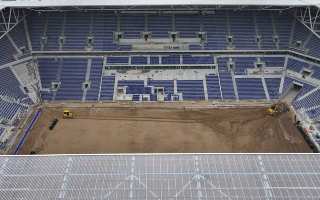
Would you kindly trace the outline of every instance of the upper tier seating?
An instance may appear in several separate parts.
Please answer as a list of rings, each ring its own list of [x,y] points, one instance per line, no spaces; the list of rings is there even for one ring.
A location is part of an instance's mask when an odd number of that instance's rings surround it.
[[[272,13],[272,15],[274,19],[274,24],[276,31],[276,33],[279,38],[279,45],[280,49],[284,49],[288,48],[288,44],[290,39],[289,35],[291,35],[291,29],[292,25],[295,20],[290,14],[284,13]]]
[[[261,49],[276,49],[276,46],[273,40],[274,33],[273,32],[273,27],[271,21],[271,15],[269,12],[265,11],[263,12],[256,12],[255,14],[256,18],[256,22],[258,33],[261,37]],[[290,35],[286,36],[289,37],[289,36]]]
[[[233,12],[221,11],[216,11],[215,14],[200,15],[196,14],[168,14],[164,15],[146,14],[122,14],[116,15],[112,13],[73,12],[63,13],[50,12],[46,13],[31,13],[27,18],[27,22],[29,30],[25,30],[23,23],[21,23],[12,30],[9,34],[16,45],[16,49],[6,37],[0,39],[0,65],[16,60],[13,56],[18,54],[19,48],[25,47],[24,50],[28,50],[27,40],[25,32],[28,31],[32,45],[33,51],[45,50],[46,51],[55,51],[60,50],[69,51],[73,50],[78,51],[87,51],[90,45],[91,50],[104,51],[118,50],[123,51],[132,50],[131,45],[119,44],[114,37],[114,33],[118,31],[123,33],[122,38],[133,39],[143,38],[142,32],[151,32],[151,38],[158,38],[169,39],[169,32],[178,32],[178,37],[185,38],[198,38],[198,32],[206,32],[206,39],[200,44],[191,44],[190,49],[201,50],[225,50],[230,48],[242,50],[255,50],[260,49],[264,50],[287,49],[291,47],[302,50],[306,53],[316,57],[320,56],[320,39],[315,36],[303,25],[288,14],[268,11],[257,12],[249,11],[237,11]],[[92,38],[91,45],[88,44],[88,37]],[[230,44],[227,40],[228,36],[232,37]],[[296,41],[301,41],[301,45],[297,46]],[[292,44],[289,43],[292,33]],[[261,37],[259,42],[257,36]]]
[[[44,50],[59,50],[59,37],[64,37],[64,41],[61,50],[84,50],[87,45],[87,36],[93,36],[93,50],[131,50],[130,45],[119,45],[114,39],[114,32],[119,31],[123,33],[123,38],[132,39],[142,38],[142,32],[151,32],[151,38],[169,38],[169,32],[178,32],[178,37],[185,38],[194,38],[198,37],[197,33],[201,31],[206,32],[206,41],[202,44],[204,49],[211,50],[223,50],[228,48],[227,36],[233,36],[233,48],[238,49],[258,49],[257,35],[261,36],[261,42],[260,49],[278,49],[274,37],[278,37],[280,50],[289,48],[289,41],[293,18],[285,14],[272,13],[267,11],[261,12],[240,11],[234,12],[218,11],[214,14],[206,15],[184,14],[171,14],[165,15],[143,14],[123,14],[118,16],[110,13],[86,13],[70,12],[64,15],[60,13],[32,14],[27,18],[31,34],[31,39],[35,50],[40,50],[42,38],[46,36],[47,40]],[[294,40],[306,40],[306,36],[309,31],[302,24],[296,23]],[[201,45],[195,45],[191,46],[196,49],[202,49]],[[119,23],[119,30],[117,27],[117,19]]]
[[[231,35],[234,37],[234,44],[235,48],[240,49],[256,49],[258,48],[255,35],[255,30],[253,14],[252,12],[229,12],[230,30]]]

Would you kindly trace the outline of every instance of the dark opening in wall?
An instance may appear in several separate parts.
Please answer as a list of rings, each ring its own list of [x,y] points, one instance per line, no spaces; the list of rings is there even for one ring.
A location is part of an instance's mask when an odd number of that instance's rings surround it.
[[[261,36],[256,36],[256,42],[259,43],[261,42]]]
[[[150,38],[151,37],[151,33],[147,32],[143,32],[142,35],[143,35],[143,39],[147,42]]]
[[[301,48],[302,46],[302,41],[297,41],[296,40],[295,45],[297,48]]]
[[[123,38],[123,33],[121,32],[115,32],[114,35],[114,40],[117,41],[118,41]]]
[[[302,73],[302,77],[304,78],[308,77],[313,73],[309,70],[305,69],[303,69],[301,73]]]
[[[206,40],[206,33],[204,32],[199,32],[198,34],[198,38],[199,38],[201,43],[205,42]]]
[[[300,84],[294,82],[292,88],[292,89],[296,91],[300,91],[303,87],[303,86],[304,85]]]
[[[263,64],[261,63],[256,63],[256,67],[260,69],[261,68],[263,67]]]
[[[177,38],[177,33],[171,33],[171,38],[173,42],[175,42]]]
[[[229,35],[227,38],[227,42],[230,44],[234,43],[233,42],[233,36]]]
[[[25,93],[29,93],[29,91],[27,87],[23,87],[23,88],[25,92]]]

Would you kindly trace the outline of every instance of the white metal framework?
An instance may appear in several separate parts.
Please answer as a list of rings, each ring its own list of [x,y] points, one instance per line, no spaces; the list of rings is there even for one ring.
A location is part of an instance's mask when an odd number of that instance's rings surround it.
[[[229,154],[160,154],[136,155],[113,155],[31,156],[0,157],[0,195],[2,199],[137,199],[152,199],[156,200],[169,199],[221,199],[230,200],[235,199],[239,200],[304,199],[319,199],[320,193],[320,155],[312,154],[301,155],[297,154],[282,155],[278,154],[274,155],[266,154],[259,155]]]
[[[266,5],[273,6],[308,6],[320,4],[320,0],[270,0],[266,1],[256,0],[243,0],[241,1],[235,0],[178,0],[174,1],[170,0],[107,0],[109,1],[103,0],[54,0],[56,1],[48,0],[21,0],[9,1],[0,1],[0,3],[6,7],[38,7],[71,6],[155,6],[159,5],[163,6],[180,5],[209,5],[232,6],[236,5],[243,6],[262,6]]]
[[[316,6],[310,7],[312,6],[306,6],[308,7],[303,7],[296,10],[295,17],[302,23],[306,26],[315,34],[320,38],[320,7]]]
[[[0,10],[0,39],[2,38],[9,32],[25,18],[25,13],[22,9],[14,8],[6,8],[8,9]]]

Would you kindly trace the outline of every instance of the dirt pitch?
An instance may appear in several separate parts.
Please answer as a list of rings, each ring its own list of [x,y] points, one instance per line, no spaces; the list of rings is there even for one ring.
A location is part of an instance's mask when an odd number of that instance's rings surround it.
[[[265,108],[212,109],[188,109],[184,107],[164,106],[142,106],[128,105],[122,106],[116,103],[116,106],[99,107],[95,106],[83,106],[69,109],[75,114],[74,119],[62,119],[62,109],[67,106],[44,107],[42,115],[28,137],[20,152],[22,154],[28,154],[32,151],[41,154],[118,153],[145,153],[212,152],[312,152],[300,133],[293,124],[290,113],[277,117],[272,117],[265,114]],[[48,127],[55,117],[60,120],[51,132]]]

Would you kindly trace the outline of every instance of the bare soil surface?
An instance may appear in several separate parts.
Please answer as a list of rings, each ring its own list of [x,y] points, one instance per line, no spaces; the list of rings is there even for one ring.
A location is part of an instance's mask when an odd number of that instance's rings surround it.
[[[63,106],[57,107],[44,107],[42,115],[30,134],[20,152],[22,154],[28,154],[32,151],[38,154],[73,154],[104,153],[159,153],[222,152],[231,153],[243,152],[262,153],[312,152],[293,122],[290,112],[276,117],[268,116],[265,112],[266,108],[232,108],[188,109],[161,106],[146,107],[142,106],[92,107],[85,107],[69,108],[74,114],[74,119],[62,119]],[[56,117],[59,121],[53,130],[49,130],[50,124]]]

